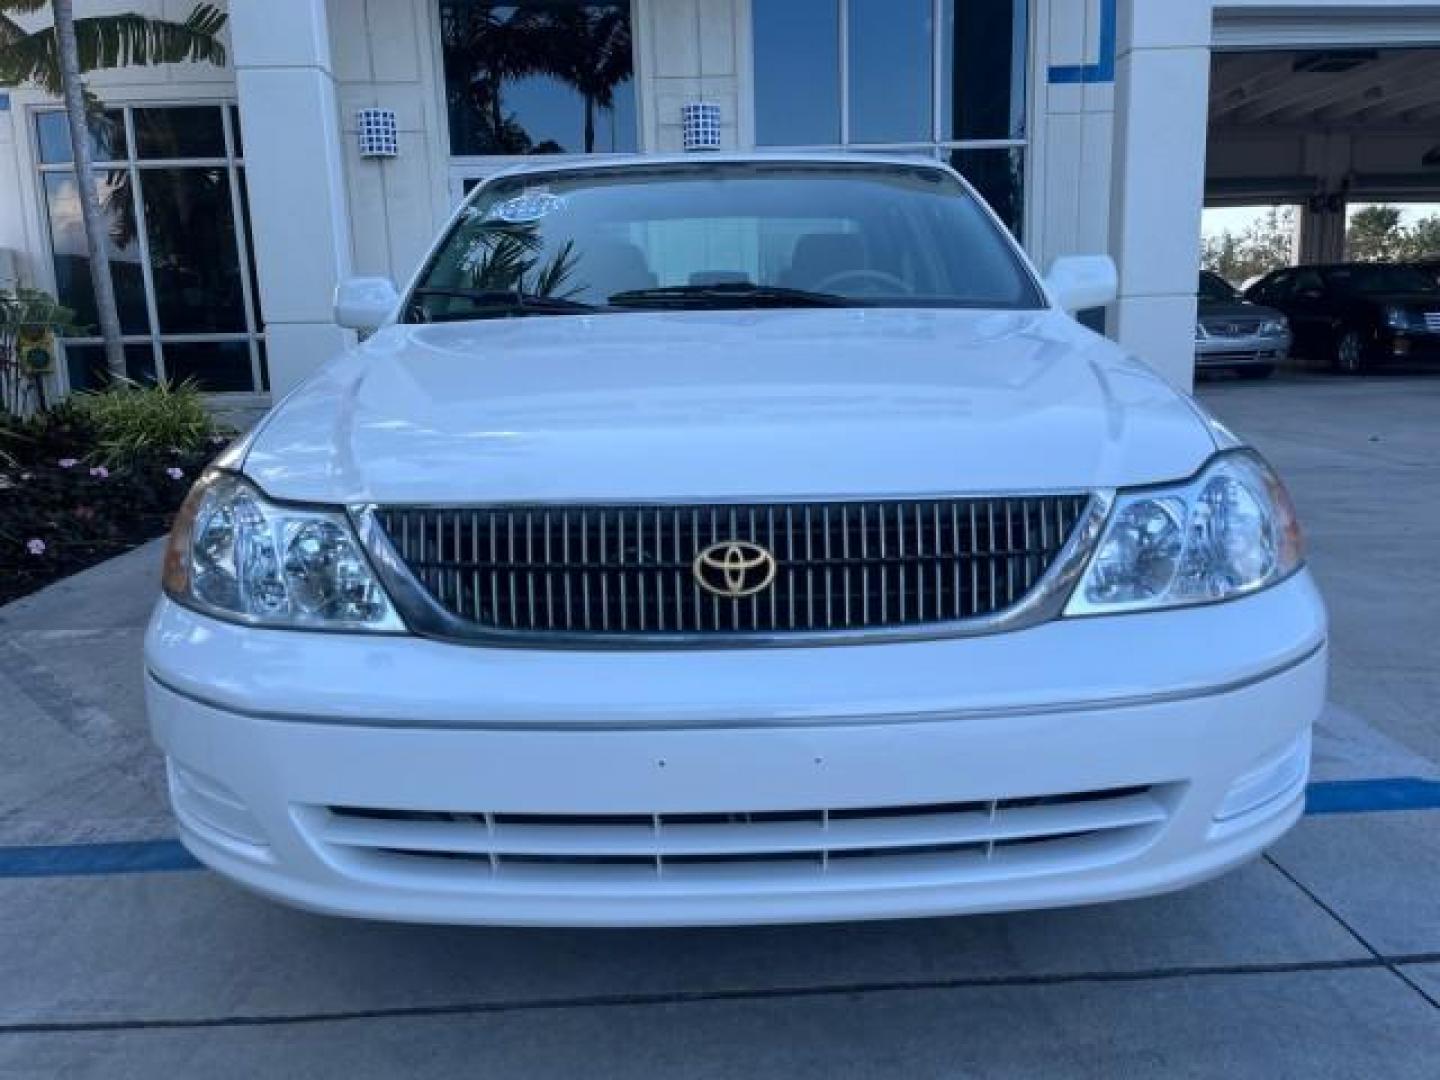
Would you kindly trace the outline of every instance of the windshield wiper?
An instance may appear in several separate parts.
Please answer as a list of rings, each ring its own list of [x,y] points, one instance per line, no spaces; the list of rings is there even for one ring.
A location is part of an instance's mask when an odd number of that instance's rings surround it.
[[[836,294],[742,282],[727,283],[679,285],[621,291],[608,297],[610,304],[615,306],[700,307],[830,307],[861,306],[863,301]]]
[[[431,321],[461,320],[492,315],[508,315],[573,314],[599,311],[599,307],[584,302],[517,290],[488,290],[457,287],[420,287],[411,292],[412,299],[427,297],[456,298],[471,301],[474,306],[468,310],[438,313],[425,310],[424,315]]]

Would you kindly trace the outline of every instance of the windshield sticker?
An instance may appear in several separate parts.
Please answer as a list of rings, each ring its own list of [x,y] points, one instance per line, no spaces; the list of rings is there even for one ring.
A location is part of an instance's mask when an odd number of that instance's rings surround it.
[[[522,224],[535,222],[566,206],[566,201],[563,197],[544,192],[526,192],[518,196],[494,204],[486,210],[482,220],[488,222],[500,222],[508,224]]]

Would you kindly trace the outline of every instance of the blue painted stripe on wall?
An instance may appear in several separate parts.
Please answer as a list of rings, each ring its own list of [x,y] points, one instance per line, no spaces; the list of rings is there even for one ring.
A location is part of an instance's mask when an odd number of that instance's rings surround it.
[[[1068,65],[1052,65],[1048,70],[1048,81],[1053,84],[1091,84],[1110,83],[1114,81],[1116,52],[1117,22],[1116,0],[1100,0],[1100,26],[1097,61],[1092,64]]]
[[[146,841],[40,846],[0,847],[0,879],[59,877],[195,870],[202,866],[177,840]],[[1306,815],[1370,813],[1440,809],[1440,781],[1411,778],[1315,782],[1307,790]]]

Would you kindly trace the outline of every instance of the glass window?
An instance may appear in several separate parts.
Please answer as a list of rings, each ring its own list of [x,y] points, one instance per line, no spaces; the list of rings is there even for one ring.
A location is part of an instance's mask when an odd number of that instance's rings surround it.
[[[950,164],[971,183],[1015,236],[1020,236],[1024,206],[1024,151],[1022,147],[959,150],[949,153]]]
[[[221,110],[213,107],[167,107],[163,108],[138,108],[133,110],[138,157],[150,159],[224,158],[226,154]]]
[[[167,376],[174,381],[194,380],[209,390],[217,392],[232,391],[251,391],[254,387],[249,344],[243,341],[194,343],[190,342],[165,344],[164,353]]]
[[[441,245],[408,309],[412,321],[438,321],[512,314],[517,290],[541,311],[584,310],[584,304],[627,311],[652,307],[782,306],[1036,307],[1043,301],[1001,232],[946,171],[927,165],[706,164],[620,170],[556,172],[499,180],[482,191]]]
[[[961,167],[1017,236],[1022,222],[1026,139],[1029,0],[752,0],[756,142],[764,146],[881,148],[933,156]]]
[[[1397,265],[1375,264],[1348,266],[1328,270],[1323,274],[1327,284],[1336,291],[1348,295],[1376,295],[1414,293],[1419,294],[1440,294],[1440,288],[1430,276],[1416,267]]]
[[[43,181],[53,257],[56,297],[75,312],[76,324],[98,334],[98,320],[86,238],[74,173],[69,169],[44,174]],[[133,178],[128,169],[96,170],[96,185],[101,208],[107,220],[112,277],[123,332],[143,334],[149,330],[140,250],[136,233]]]
[[[633,152],[638,146],[634,90],[631,16],[629,2],[565,2],[561,0],[527,0],[509,5],[478,0],[441,0],[439,11],[452,154],[465,156],[597,152]]]
[[[36,128],[39,160],[43,164],[70,164],[73,160],[68,119],[64,112],[51,111],[38,114],[36,118]],[[123,113],[118,110],[106,110],[101,116],[90,121],[90,149],[94,161],[122,160],[127,156],[126,141]]]
[[[241,163],[226,152],[225,115],[229,105],[171,107],[148,106],[111,109],[109,128],[120,135],[109,144],[116,161],[96,170],[98,195],[107,223],[113,278],[131,378],[193,379],[208,391],[252,391],[264,388],[263,341]],[[67,148],[63,113],[43,112],[35,117],[42,152],[40,170],[52,248],[55,290],[61,301],[76,311],[79,333],[65,342],[71,388],[90,388],[104,383],[105,369],[77,187]],[[123,138],[128,121],[137,145],[128,148]]]
[[[848,65],[851,142],[894,143],[932,139],[933,95],[931,77],[933,41],[932,0],[849,0]]]
[[[167,168],[141,170],[150,263],[161,333],[185,334],[246,331],[245,309],[228,171],[218,168]]]
[[[831,145],[840,142],[840,79],[838,63],[840,33],[839,8],[834,0],[752,0],[756,140],[759,145],[782,146]]]
[[[1025,77],[1028,52],[1027,0],[942,0],[940,138],[958,140],[1020,139],[1025,137],[1026,93]]]
[[[109,378],[104,346],[66,343],[64,349],[70,389],[75,390],[94,390],[104,388]],[[149,343],[124,345],[127,377],[137,382],[155,382],[155,362],[153,346]]]

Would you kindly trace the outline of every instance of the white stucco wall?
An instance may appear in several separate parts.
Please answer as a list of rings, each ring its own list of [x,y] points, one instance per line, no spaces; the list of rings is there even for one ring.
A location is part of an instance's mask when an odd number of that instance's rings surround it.
[[[448,153],[437,42],[436,15],[434,0],[327,0],[330,46],[336,83],[354,271],[360,274],[381,274],[402,282],[415,268],[439,223],[444,220],[451,206],[446,164]],[[361,159],[355,120],[360,108],[381,107],[395,110],[399,127],[400,156],[390,159]]]

